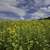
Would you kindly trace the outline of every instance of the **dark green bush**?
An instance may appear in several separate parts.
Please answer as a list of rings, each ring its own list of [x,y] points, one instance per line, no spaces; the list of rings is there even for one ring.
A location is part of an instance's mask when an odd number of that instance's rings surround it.
[[[0,21],[0,50],[50,50],[50,20],[38,20],[36,21]]]

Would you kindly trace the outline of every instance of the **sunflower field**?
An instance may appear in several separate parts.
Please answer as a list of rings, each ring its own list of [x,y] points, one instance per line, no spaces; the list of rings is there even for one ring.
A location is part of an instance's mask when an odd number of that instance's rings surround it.
[[[28,21],[12,21],[8,20],[10,21],[6,20],[8,21],[0,20],[0,50],[50,50],[50,20],[38,20],[34,21],[36,20]]]

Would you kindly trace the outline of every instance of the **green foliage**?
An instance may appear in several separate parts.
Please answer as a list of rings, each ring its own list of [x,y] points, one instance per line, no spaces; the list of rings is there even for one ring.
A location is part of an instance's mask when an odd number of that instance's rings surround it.
[[[0,50],[50,50],[50,20],[44,20],[30,21],[6,21],[2,20],[4,21],[0,20]]]

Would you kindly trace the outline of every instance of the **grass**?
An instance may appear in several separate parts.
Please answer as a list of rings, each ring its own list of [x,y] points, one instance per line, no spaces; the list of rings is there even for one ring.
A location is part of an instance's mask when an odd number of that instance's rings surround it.
[[[0,20],[0,50],[50,50],[50,20],[39,20],[25,21],[21,21],[23,20],[19,21],[15,21],[5,20]]]

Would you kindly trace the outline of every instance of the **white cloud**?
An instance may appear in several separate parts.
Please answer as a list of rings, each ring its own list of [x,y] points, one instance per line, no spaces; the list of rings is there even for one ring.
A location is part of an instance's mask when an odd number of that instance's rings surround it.
[[[32,14],[32,18],[35,19],[46,18],[48,17],[46,13],[45,13],[40,10]]]
[[[1,3],[4,4],[16,5],[16,0],[0,0],[0,5]]]
[[[50,0],[44,0],[44,4],[46,5],[50,4]]]

